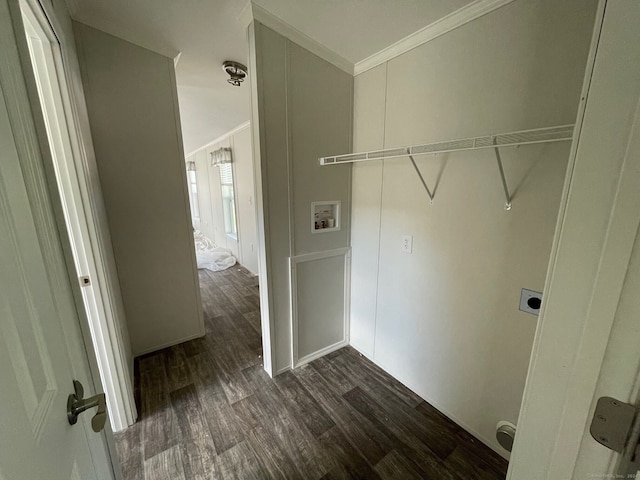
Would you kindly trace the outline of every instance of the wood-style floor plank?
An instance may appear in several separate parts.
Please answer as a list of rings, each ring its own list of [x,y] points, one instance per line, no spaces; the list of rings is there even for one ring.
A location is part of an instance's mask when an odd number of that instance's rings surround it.
[[[243,442],[217,456],[215,460],[215,478],[234,480],[262,480],[266,478],[264,468],[258,460],[250,446],[246,442]]]
[[[382,479],[389,480],[409,480],[414,479],[418,480],[426,478],[421,471],[415,470],[413,465],[409,463],[405,457],[394,449],[387,455],[376,465],[375,469]]]
[[[296,375],[307,389],[320,403],[331,416],[335,423],[341,427],[352,443],[373,466],[393,449],[394,441],[376,429],[367,419],[351,408],[343,398],[334,394],[324,379],[314,370],[307,365],[296,370]]]
[[[182,453],[178,446],[173,446],[144,461],[144,473],[145,479],[164,480],[187,480],[184,473]]]
[[[261,426],[260,418],[263,413],[260,403],[256,395],[252,395],[234,403],[232,407],[242,429],[246,432],[250,431]]]
[[[305,477],[301,474],[295,464],[282,448],[279,446],[279,442],[274,441],[273,432],[267,429],[258,426],[250,431],[247,435],[247,441],[262,464],[266,478],[277,480],[304,480]]]
[[[409,435],[417,438],[441,459],[446,459],[457,446],[456,434],[459,429],[448,420],[449,427],[438,421],[433,421],[430,416],[421,417],[420,421],[416,421],[416,410],[404,402],[398,402],[398,397],[375,377],[370,376],[368,369],[359,369],[359,366],[344,356],[334,357],[334,362],[343,367],[343,371],[347,372],[358,386],[372,396],[381,407],[377,414],[386,416],[392,419],[391,423],[399,428],[403,432],[403,436]]]
[[[272,438],[278,445],[294,462],[304,478],[320,478],[335,466],[333,461],[321,447],[316,439],[306,427],[303,421],[287,408],[283,398],[276,386],[272,384],[263,386],[255,394],[260,406],[261,413],[258,417],[261,426],[269,430],[278,433]],[[253,368],[245,370],[252,382],[259,383],[264,380],[259,369]]]
[[[169,391],[171,392],[177,390],[193,383],[190,372],[187,365],[187,357],[184,344],[179,344],[167,350],[165,357],[165,366]]]
[[[211,433],[217,454],[220,454],[233,447],[244,440],[246,435],[245,431],[232,406],[226,401],[226,397],[219,392],[207,391],[200,392],[201,404],[205,414]]]
[[[156,359],[147,358],[143,365],[142,359],[140,368],[141,374],[141,403],[138,414],[147,421],[141,423],[142,427],[142,442],[143,458],[148,459],[176,445],[179,433],[173,410],[170,403],[168,383],[164,366],[164,355],[160,354]]]
[[[325,357],[321,357],[311,363],[311,366],[326,380],[334,391],[341,395],[354,388],[356,385],[352,380],[339,369],[335,367],[331,361]]]
[[[261,317],[259,311],[255,311],[253,312],[249,312],[242,314],[261,338],[262,331],[261,328]],[[257,309],[259,309],[259,300]]]
[[[346,347],[339,351],[340,355],[336,355],[335,359],[339,359],[345,357],[350,357],[354,364],[363,370],[367,371],[370,377],[375,379],[382,384],[399,398],[412,407],[415,407],[424,401],[424,400],[399,381],[387,373],[368,359],[351,347]]]
[[[457,434],[459,443],[454,452],[447,459],[448,468],[463,471],[470,466],[472,470],[478,471],[482,473],[478,478],[483,478],[498,479],[505,478],[508,464],[498,455],[494,452],[488,449],[484,444],[467,432],[461,428]]]
[[[215,350],[218,356],[233,362],[233,367],[241,370],[249,366],[262,364],[261,359],[262,348],[260,335],[256,333],[243,316],[231,305],[226,314],[212,318],[208,320],[214,332],[225,331],[225,336],[222,338],[212,338],[211,340],[216,348]]]
[[[227,298],[230,299],[233,305],[239,312],[244,313],[255,311],[255,307],[251,303],[246,300],[244,295],[241,294],[235,286],[231,285],[223,285],[219,288]]]
[[[203,409],[198,398],[195,385],[192,384],[170,392],[171,405],[177,419],[182,439],[194,439],[210,437],[210,431],[206,420],[204,416]]]
[[[207,480],[214,478],[216,453],[210,437],[200,437],[200,438],[184,440],[180,442],[185,478],[187,480]]]
[[[349,442],[340,428],[336,426],[324,433],[319,438],[322,446],[328,450],[331,456],[335,458],[338,465],[333,469],[323,478],[342,479],[346,480],[355,478],[362,479],[376,480],[380,477],[356,448]]]
[[[121,461],[120,464],[124,478],[144,478],[144,460],[142,448],[143,444],[142,439],[142,426],[139,422],[120,434],[116,443],[117,453]]]
[[[255,278],[239,265],[221,272],[199,271],[206,333],[205,337],[136,358],[135,366],[136,384],[135,393],[140,417],[137,424],[115,437],[125,480],[206,480],[219,478],[303,480],[421,478],[443,480],[497,480],[505,478],[507,462],[384,371],[348,346],[273,379],[263,370],[258,286]]]
[[[358,411],[380,430],[386,432],[387,436],[394,439],[394,450],[403,456],[405,464],[410,465],[414,471],[418,472],[425,478],[437,478],[441,480],[449,480],[454,478],[453,474],[431,449],[428,445],[415,435],[416,428],[408,428],[407,422],[395,420],[393,413],[384,410],[376,400],[368,395],[358,387],[342,396]]]
[[[233,352],[222,345],[222,342],[216,342],[217,349],[213,353],[210,358],[213,366],[220,375],[221,384],[229,402],[234,403],[252,394],[254,390],[244,377]]]
[[[274,379],[275,383],[283,397],[287,406],[292,413],[300,419],[314,436],[318,437],[335,425],[333,421],[322,408],[319,404],[300,383],[294,375],[290,372],[286,372]]]

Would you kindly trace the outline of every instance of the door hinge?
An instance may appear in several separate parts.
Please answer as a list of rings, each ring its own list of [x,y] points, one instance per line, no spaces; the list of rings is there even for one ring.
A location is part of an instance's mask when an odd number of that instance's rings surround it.
[[[597,403],[590,428],[590,432],[593,438],[599,443],[612,450],[621,454],[625,460],[640,466],[640,414],[640,409],[630,404],[625,403],[610,397],[601,397]]]

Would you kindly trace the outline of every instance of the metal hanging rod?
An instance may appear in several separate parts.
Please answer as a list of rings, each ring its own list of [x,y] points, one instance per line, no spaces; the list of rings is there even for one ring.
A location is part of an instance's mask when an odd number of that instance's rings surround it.
[[[493,148],[495,153],[506,201],[504,210],[510,210],[512,198],[507,183],[499,148],[505,147],[565,141],[572,141],[574,125],[557,126],[499,134],[449,141],[358,153],[324,157],[319,158],[320,165],[331,165],[392,158],[409,157],[416,172],[430,199],[430,203],[433,204],[434,194],[429,188],[413,157],[413,156],[489,148]]]
[[[320,165],[328,165],[358,162],[362,161],[404,157],[410,155],[422,155],[479,149],[564,141],[568,141],[572,139],[574,125],[558,126],[528,130],[441,142],[365,152],[323,157],[319,158]]]

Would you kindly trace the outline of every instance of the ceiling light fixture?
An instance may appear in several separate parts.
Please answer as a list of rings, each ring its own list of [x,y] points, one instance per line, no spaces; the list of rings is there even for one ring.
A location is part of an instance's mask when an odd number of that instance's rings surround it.
[[[234,86],[240,86],[245,79],[247,75],[247,67],[237,62],[228,60],[223,63],[223,70],[231,77],[226,81]]]

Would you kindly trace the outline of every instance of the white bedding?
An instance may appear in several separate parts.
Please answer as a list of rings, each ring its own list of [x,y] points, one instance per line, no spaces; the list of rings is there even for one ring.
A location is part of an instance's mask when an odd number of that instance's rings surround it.
[[[214,271],[219,271],[224,270],[236,264],[236,259],[230,250],[225,248],[216,247],[214,243],[201,232],[195,229],[194,233],[197,267],[199,269],[208,269]]]

